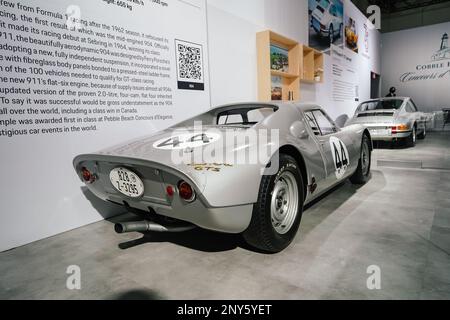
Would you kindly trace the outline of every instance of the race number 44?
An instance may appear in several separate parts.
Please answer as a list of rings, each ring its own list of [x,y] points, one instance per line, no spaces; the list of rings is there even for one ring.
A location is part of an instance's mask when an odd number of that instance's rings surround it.
[[[345,174],[350,163],[348,151],[346,146],[343,141],[335,137],[330,137],[330,143],[331,151],[335,167],[335,173],[337,179],[341,179]]]

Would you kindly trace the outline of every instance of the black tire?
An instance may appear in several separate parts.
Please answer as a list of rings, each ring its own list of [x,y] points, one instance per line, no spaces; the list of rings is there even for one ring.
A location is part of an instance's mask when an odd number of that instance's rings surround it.
[[[338,38],[342,38],[343,34],[342,35],[343,28],[343,24],[341,23],[339,27],[339,31]]]
[[[350,181],[354,184],[364,184],[368,181],[370,177],[371,161],[371,153],[370,140],[368,136],[364,133],[361,145],[361,151],[360,158],[358,162],[358,166],[354,174],[350,177]]]
[[[425,126],[423,130],[419,135],[418,133],[417,138],[421,140],[425,139],[426,135],[426,128]]]
[[[406,143],[407,147],[415,147],[417,138],[417,130],[416,125],[414,125],[411,132],[410,137],[409,135],[407,139],[406,137]]]
[[[283,250],[292,242],[298,230],[300,223],[303,210],[304,194],[304,189],[302,177],[298,165],[293,157],[285,154],[279,154],[279,171],[274,175],[270,175],[263,176],[261,182],[259,190],[258,201],[254,204],[251,221],[249,227],[244,231],[243,236],[244,240],[251,246],[265,252],[275,253]],[[271,204],[272,204],[274,188],[284,175],[288,175],[295,178],[298,191],[298,203],[295,218],[286,233],[282,234],[277,231],[272,220]]]
[[[329,39],[331,44],[334,43],[335,38],[334,35],[334,29],[332,23],[329,28]]]

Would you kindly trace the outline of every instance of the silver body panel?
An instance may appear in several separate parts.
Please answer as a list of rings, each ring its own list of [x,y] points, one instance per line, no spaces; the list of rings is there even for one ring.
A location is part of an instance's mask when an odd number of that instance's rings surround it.
[[[391,98],[383,98],[370,100],[362,103],[377,101],[396,100],[403,100],[401,107],[396,110],[386,110],[356,111],[354,116],[348,121],[346,125],[361,124],[367,127],[371,134],[372,140],[377,141],[392,141],[407,138],[411,135],[413,126],[416,125],[418,135],[426,130],[428,116],[424,113],[419,111],[413,112],[408,112],[407,107],[408,103],[412,102],[411,98],[405,97],[393,97]],[[392,128],[400,125],[406,125],[410,128],[401,132],[392,133]]]
[[[154,142],[170,136],[175,128],[191,129],[194,121],[202,120],[204,125],[218,127],[223,134],[228,130],[240,130],[279,129],[279,146],[293,148],[300,154],[305,167],[306,177],[305,205],[354,173],[357,167],[361,151],[361,142],[365,127],[358,124],[337,129],[332,134],[321,136],[314,135],[312,128],[305,119],[305,112],[322,109],[318,106],[310,104],[288,103],[271,103],[266,106],[277,107],[278,110],[251,127],[245,128],[228,127],[216,125],[216,117],[220,112],[249,105],[266,105],[259,103],[221,106],[156,134],[131,141],[96,153],[80,155],[74,159],[73,164],[79,176],[81,167],[85,167],[96,174],[98,178],[95,182],[86,185],[96,196],[104,200],[120,204],[126,203],[130,207],[146,211],[151,208],[161,215],[193,223],[206,229],[231,233],[239,233],[245,230],[250,223],[253,206],[257,201],[261,178],[267,164],[238,164],[224,167],[219,171],[196,170],[191,166],[184,164],[175,164],[171,159],[171,151],[154,148]],[[109,179],[109,171],[120,166],[126,167],[138,175],[144,183],[145,191],[144,195],[137,199],[129,198],[114,189]],[[192,203],[185,202],[178,197],[169,197],[165,191],[167,185],[176,185],[181,178],[193,186],[198,198]],[[340,139],[348,151],[348,165],[342,176],[337,177],[335,163],[330,145],[332,139]],[[231,148],[224,148],[226,153],[236,154],[247,150],[241,146]]]

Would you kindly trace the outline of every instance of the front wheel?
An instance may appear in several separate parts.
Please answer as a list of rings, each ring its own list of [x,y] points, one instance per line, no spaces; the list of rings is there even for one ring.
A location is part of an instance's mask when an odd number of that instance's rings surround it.
[[[408,148],[409,147],[414,147],[416,145],[417,135],[417,130],[415,124],[412,129],[412,131],[409,137],[408,136],[406,143]]]
[[[359,161],[357,169],[354,174],[350,177],[350,181],[354,184],[364,184],[368,181],[370,176],[371,162],[371,155],[370,140],[368,136],[364,134],[361,146],[361,152]]]
[[[426,135],[426,126],[424,126],[423,131],[419,134],[418,134],[417,138],[421,140],[425,139]]]
[[[243,234],[244,240],[251,246],[264,251],[274,253],[279,252],[286,248],[293,240],[298,230],[302,214],[304,189],[303,182],[298,165],[293,157],[285,154],[280,154],[279,159],[279,169],[275,175],[267,176],[263,176],[261,181],[257,203],[254,204],[251,221],[249,226]]]

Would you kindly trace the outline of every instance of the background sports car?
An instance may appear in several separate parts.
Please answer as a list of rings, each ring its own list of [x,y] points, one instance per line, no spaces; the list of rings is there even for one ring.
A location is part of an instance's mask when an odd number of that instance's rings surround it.
[[[221,106],[153,135],[95,153],[77,156],[73,162],[76,172],[94,194],[104,200],[123,205],[133,211],[141,213],[145,220],[128,223],[120,223],[115,226],[117,232],[140,231],[182,231],[194,225],[217,231],[231,233],[242,233],[245,240],[254,247],[271,252],[281,251],[292,241],[299,227],[303,206],[349,177],[353,183],[365,183],[370,175],[372,142],[369,131],[361,124],[339,128],[319,106],[307,104],[285,103],[251,103]],[[214,160],[196,159],[196,155],[213,154]],[[269,149],[267,156],[258,157]],[[181,157],[190,161],[179,161]]]
[[[415,146],[417,138],[424,139],[426,135],[426,129],[428,116],[424,112],[419,112],[415,104],[411,98],[407,97],[389,97],[362,102],[357,108],[355,114],[347,123],[348,125],[357,124],[363,124],[369,129],[373,140],[390,141],[405,140],[408,146],[412,147]]]

